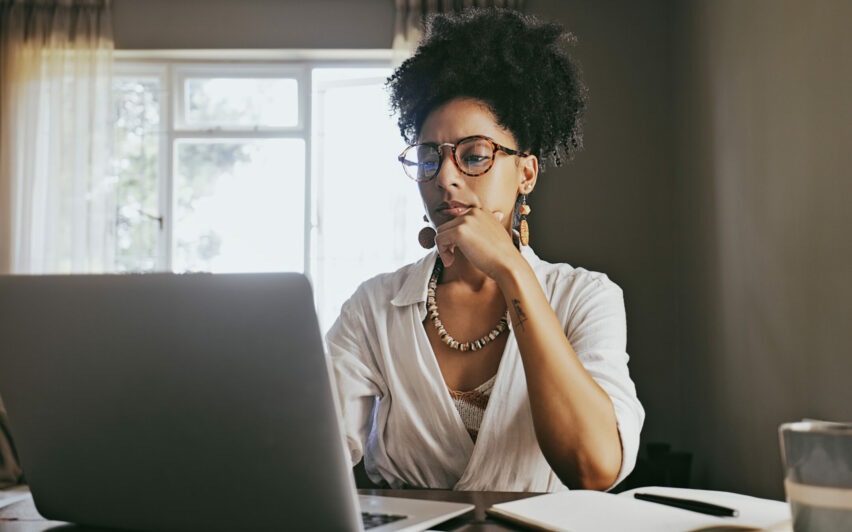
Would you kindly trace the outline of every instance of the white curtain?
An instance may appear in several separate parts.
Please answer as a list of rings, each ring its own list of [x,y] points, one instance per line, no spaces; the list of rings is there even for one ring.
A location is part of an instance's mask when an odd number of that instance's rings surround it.
[[[0,273],[102,272],[112,267],[114,249],[115,181],[109,170],[111,132],[111,71],[113,46],[109,0],[0,0]]]
[[[433,13],[458,11],[470,7],[498,7],[519,10],[523,10],[524,0],[396,0],[396,17],[394,37],[392,45],[394,61],[397,65],[412,55],[423,35],[423,19],[428,15]]]

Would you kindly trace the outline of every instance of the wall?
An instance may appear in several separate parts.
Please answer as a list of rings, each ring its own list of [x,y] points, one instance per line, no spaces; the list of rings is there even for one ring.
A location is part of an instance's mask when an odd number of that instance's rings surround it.
[[[847,206],[852,193],[852,40],[847,31],[852,15],[852,4],[836,0],[801,2],[706,0],[687,2],[531,2],[530,11],[560,20],[580,37],[575,55],[582,61],[591,93],[585,149],[569,167],[545,174],[534,196],[531,224],[537,249],[543,256],[605,271],[625,288],[631,370],[648,415],[642,441],[665,441],[694,454],[692,485],[783,498],[781,461],[776,428],[780,423],[805,417],[852,420],[852,281],[852,210]]]
[[[678,355],[685,360],[687,445],[697,452],[696,481],[713,488],[730,489],[783,498],[777,424],[804,417],[852,420],[852,281],[852,209],[848,208],[852,190],[852,39],[847,31],[852,20],[852,3],[841,1],[798,2],[707,0],[683,5],[676,15],[677,111],[675,115],[678,196],[679,328],[682,332]]]
[[[628,352],[631,356],[630,371],[647,414],[642,441],[664,441],[681,448],[681,369],[673,332],[675,320],[674,201],[674,166],[672,158],[673,68],[671,7],[668,1],[607,0],[602,2],[529,0],[527,11],[561,23],[579,38],[572,55],[580,61],[589,91],[589,105],[586,118],[584,148],[568,166],[546,170],[529,200],[533,210],[530,219],[532,245],[543,258],[604,272],[624,289],[628,326]]]
[[[393,37],[394,9],[393,0],[112,0],[115,46],[119,49],[226,49],[253,48],[264,49],[287,48],[389,48]]]

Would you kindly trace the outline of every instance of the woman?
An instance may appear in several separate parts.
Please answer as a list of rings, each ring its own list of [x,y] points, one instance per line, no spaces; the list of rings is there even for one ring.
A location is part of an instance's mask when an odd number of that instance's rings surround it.
[[[411,144],[400,157],[405,172],[417,182],[433,232],[420,237],[438,248],[420,261],[363,283],[347,303],[327,336],[353,465],[363,457],[371,480],[397,488],[402,486],[491,491],[552,491],[565,488],[606,489],[623,479],[634,466],[644,413],[627,370],[625,316],[621,290],[603,274],[540,260],[528,246],[527,199],[548,159],[558,165],[581,145],[580,121],[586,93],[576,68],[560,46],[572,37],[560,27],[506,10],[471,10],[455,16],[439,15],[427,21],[427,34],[414,56],[400,66],[388,82],[403,137]]]

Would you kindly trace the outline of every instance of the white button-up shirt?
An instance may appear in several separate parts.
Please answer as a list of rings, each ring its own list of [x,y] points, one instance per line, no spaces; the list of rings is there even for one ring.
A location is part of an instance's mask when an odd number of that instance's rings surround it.
[[[393,488],[408,486],[464,490],[501,491],[553,491],[565,488],[544,458],[536,439],[521,356],[511,325],[493,389],[474,445],[451,398],[425,330],[427,285],[438,254],[434,251],[419,261],[392,273],[382,274],[363,283],[346,303],[326,338],[337,386],[352,464],[356,464],[364,455],[367,474],[376,483],[386,482]],[[533,270],[582,365],[612,400],[622,446],[622,462],[617,484],[634,468],[644,414],[627,367],[625,311],[621,289],[604,274],[540,260],[528,246],[520,248]]]

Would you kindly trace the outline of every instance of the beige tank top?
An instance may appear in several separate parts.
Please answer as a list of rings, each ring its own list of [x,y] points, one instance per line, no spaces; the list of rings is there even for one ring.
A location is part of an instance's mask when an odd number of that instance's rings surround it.
[[[496,379],[496,374],[488,380],[473,390],[463,392],[451,390],[449,392],[464,424],[473,441],[475,442],[479,431],[484,413]]]

